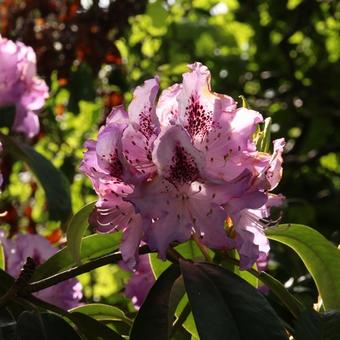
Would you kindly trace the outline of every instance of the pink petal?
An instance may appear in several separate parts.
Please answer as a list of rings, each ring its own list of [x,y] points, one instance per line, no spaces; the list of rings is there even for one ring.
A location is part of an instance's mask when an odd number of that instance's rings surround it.
[[[159,86],[159,77],[154,78],[145,81],[143,86],[139,86],[135,89],[134,93],[134,97],[128,108],[129,117],[130,121],[136,130],[139,131],[148,139],[157,131],[159,123],[155,111],[155,100],[158,92]]]
[[[154,162],[158,169],[158,173],[172,183],[189,183],[195,181],[200,177],[204,161],[204,155],[193,146],[189,134],[180,126],[175,125],[165,128],[155,141],[152,157]]]
[[[156,112],[158,118],[161,125],[165,127],[169,125],[173,125],[178,123],[178,96],[182,90],[182,84],[175,84],[162,91],[161,95],[158,101]]]
[[[140,132],[136,130],[130,125],[125,129],[122,140],[123,153],[126,159],[130,165],[140,172],[144,174],[151,174],[155,172],[156,168],[153,162],[151,153],[153,145],[153,141],[155,137],[148,139]]]

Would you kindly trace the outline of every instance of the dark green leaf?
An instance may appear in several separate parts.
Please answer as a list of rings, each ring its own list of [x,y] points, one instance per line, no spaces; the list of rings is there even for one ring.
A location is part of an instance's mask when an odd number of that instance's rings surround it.
[[[24,340],[38,340],[42,339],[51,340],[58,340],[62,339],[73,340],[79,340],[80,338],[73,328],[64,320],[58,316],[54,314],[48,313],[37,314],[32,312],[24,311],[19,317],[17,323],[17,335],[19,339]]]
[[[282,284],[282,283],[267,273],[263,272],[261,272],[259,276],[259,279],[269,287],[272,291],[288,309],[291,312],[293,316],[298,317],[300,313],[304,308],[303,304],[296,298],[291,294],[288,291]]]
[[[6,127],[10,128],[14,125],[13,124],[16,112],[16,108],[15,105],[10,105],[12,106],[5,106],[0,107],[0,127]]]
[[[81,262],[86,262],[92,259],[117,251],[119,247],[122,235],[121,232],[116,232],[109,234],[96,234],[85,237],[82,241],[82,247],[80,256]],[[37,281],[75,266],[76,264],[68,248],[66,246],[40,266],[36,270],[33,277],[33,281]]]
[[[16,340],[17,339],[16,334],[16,321],[6,308],[2,307],[1,309],[0,307],[0,339]]]
[[[190,263],[181,261],[181,268],[186,288],[192,308],[196,323],[201,339],[225,339],[225,337],[245,340],[249,339],[274,340],[280,340],[287,339],[284,329],[276,314],[264,297],[253,287],[238,276],[233,273],[213,264],[207,263]],[[218,307],[219,313],[216,313],[216,305]]]
[[[332,243],[327,240],[317,231],[307,226],[294,224],[287,224],[272,228],[267,229],[266,234],[270,239],[280,242],[292,248],[300,257],[315,281],[316,284],[323,301],[324,306],[326,310],[334,309],[335,310],[340,310],[340,250],[335,247]]]
[[[294,338],[296,340],[338,340],[340,336],[340,312],[335,311],[331,311],[324,313],[318,313],[313,310],[305,310],[300,316],[296,324]]]
[[[80,113],[79,112],[79,103],[81,100],[90,101],[94,101],[96,93],[95,88],[94,79],[92,69],[84,61],[79,65],[74,67],[71,74],[69,88],[70,92],[70,96],[68,104],[68,110],[76,114]]]
[[[26,340],[36,340],[34,339],[43,340],[47,340],[47,334],[41,318],[36,314],[32,312],[24,311],[19,317],[17,321],[17,335],[19,339]]]
[[[80,254],[81,250],[81,244],[82,238],[89,224],[88,221],[89,216],[93,210],[95,202],[91,202],[83,207],[73,216],[68,225],[67,230],[67,245],[76,263],[79,264],[81,263],[81,258]]]
[[[132,328],[130,338],[131,340],[150,339],[158,339],[156,340],[168,339],[169,329],[168,325],[169,307],[169,300],[172,287],[176,279],[179,277],[180,273],[178,266],[173,264],[165,271],[161,275],[151,289],[145,301],[141,307],[137,315]]]
[[[8,136],[0,134],[0,139],[4,145],[4,149],[15,158],[24,162],[29,166],[43,187],[46,195],[47,203],[50,219],[64,221],[68,219],[72,211],[69,184],[62,172],[55,168],[53,164],[48,160],[29,146],[15,141]]]
[[[14,279],[6,272],[0,269],[0,295],[2,295],[11,287],[14,282]]]
[[[227,304],[223,300],[221,293],[214,283],[204,271],[199,267],[196,264],[185,261],[181,261],[180,263],[186,289],[200,338],[203,340],[220,340],[224,339],[237,340],[241,339],[239,331]]]

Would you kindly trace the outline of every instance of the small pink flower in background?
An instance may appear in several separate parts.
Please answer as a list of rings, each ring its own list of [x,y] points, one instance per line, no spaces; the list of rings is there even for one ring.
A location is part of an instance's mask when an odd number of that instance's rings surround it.
[[[282,139],[274,141],[274,154],[259,152],[253,139],[257,126],[264,119],[258,112],[244,108],[237,108],[237,103],[229,96],[212,92],[210,86],[210,73],[206,66],[195,62],[183,76],[183,82],[164,89],[157,102],[158,77],[145,81],[144,85],[136,88],[133,99],[126,113],[122,106],[113,109],[104,126],[100,129],[97,141],[88,141],[85,145],[87,149],[81,167],[82,172],[89,176],[99,197],[96,210],[90,219],[99,232],[113,232],[121,229],[124,233],[121,249],[124,261],[132,268],[138,264],[138,247],[142,241],[164,258],[169,245],[174,241],[185,242],[195,233],[204,245],[216,249],[238,248],[243,269],[256,263],[264,263],[269,247],[260,221],[264,214],[267,218],[270,195],[267,193],[278,184],[282,174],[282,155],[284,143]],[[232,220],[234,235],[230,233],[223,223],[228,216]]]
[[[148,254],[139,256],[139,261],[137,267],[133,272],[128,282],[125,287],[125,291],[124,292],[126,296],[130,298],[134,306],[137,310],[140,308],[148,294],[155,281],[155,278],[153,273],[151,267]],[[122,261],[121,265],[123,269],[129,270]]]
[[[27,257],[31,257],[37,265],[41,264],[57,252],[57,249],[50,244],[45,238],[39,235],[27,234],[19,234],[11,239],[6,239],[4,232],[0,230],[0,242],[3,246],[5,255],[6,265],[6,271],[11,275],[16,278],[18,277],[23,266],[26,262]],[[34,293],[35,296],[45,301],[65,309],[70,309],[79,305],[82,297],[82,287],[76,278],[72,278],[56,285],[42,290],[38,292]]]
[[[22,133],[31,138],[38,134],[39,130],[39,120],[36,112],[42,108],[48,95],[48,88],[45,82],[37,76],[36,61],[36,56],[32,48],[27,46],[20,42],[16,42],[0,37],[0,106],[16,105],[16,113],[13,125],[13,130]]]
[[[1,187],[1,186],[3,182],[3,176],[1,172],[0,173],[0,189]],[[0,144],[0,156],[2,152],[3,151],[3,147],[1,141]]]

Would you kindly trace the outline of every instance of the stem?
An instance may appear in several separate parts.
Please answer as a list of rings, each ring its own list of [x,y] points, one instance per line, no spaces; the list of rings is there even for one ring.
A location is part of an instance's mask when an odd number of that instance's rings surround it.
[[[109,254],[95,259],[87,263],[81,265],[59,273],[45,279],[30,283],[25,289],[26,292],[36,292],[54,285],[58,283],[69,279],[90,271],[108,264],[116,263],[122,259],[121,253],[115,253],[113,254]],[[146,246],[139,247],[139,254],[143,254],[150,253],[150,249]]]
[[[199,238],[195,232],[192,236],[192,238],[199,248],[202,253],[204,257],[208,262],[212,262],[212,259],[210,255],[209,256],[208,248],[204,245],[201,242]]]

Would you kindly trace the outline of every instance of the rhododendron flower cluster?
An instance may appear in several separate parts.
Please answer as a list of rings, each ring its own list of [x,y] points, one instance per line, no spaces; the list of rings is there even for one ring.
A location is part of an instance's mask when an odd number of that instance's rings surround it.
[[[0,37],[0,106],[16,105],[16,112],[13,125],[13,131],[24,133],[30,138],[36,135],[39,131],[39,120],[36,112],[42,108],[48,95],[48,88],[45,82],[37,76],[36,56],[32,48],[27,46],[20,42],[16,42]]]
[[[145,81],[144,85],[136,88],[133,99],[126,112],[122,106],[114,108],[99,131],[97,141],[89,140],[85,145],[87,149],[80,168],[91,180],[99,199],[91,219],[99,232],[123,231],[124,235],[121,247],[123,258],[132,268],[136,265],[139,242],[144,241],[151,249],[156,250],[161,258],[165,258],[169,245],[174,242],[184,242],[194,236],[203,244],[211,248],[225,250],[236,248],[240,254],[241,268],[249,268],[257,261],[262,266],[270,249],[265,235],[263,218],[268,218],[268,212],[274,201],[281,201],[268,192],[276,187],[282,175],[282,155],[284,144],[283,138],[275,141],[272,154],[257,151],[253,136],[257,126],[264,119],[258,112],[245,108],[237,108],[237,103],[229,96],[212,92],[210,86],[210,73],[206,66],[195,62],[183,76],[183,82],[165,89],[158,98],[159,82],[158,77]]]
[[[39,235],[27,234],[19,234],[13,238],[10,239],[6,238],[5,233],[0,230],[0,242],[4,249],[6,264],[5,268],[8,273],[17,279],[23,266],[26,263],[27,257],[31,257],[38,266],[46,260],[57,252],[57,249],[50,244],[45,238]],[[78,306],[82,297],[82,287],[80,283],[77,279],[73,278],[34,293],[35,296],[45,301],[64,309],[69,309]]]

